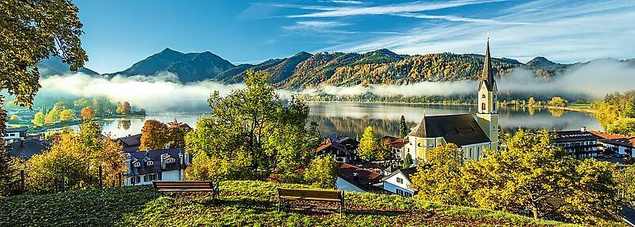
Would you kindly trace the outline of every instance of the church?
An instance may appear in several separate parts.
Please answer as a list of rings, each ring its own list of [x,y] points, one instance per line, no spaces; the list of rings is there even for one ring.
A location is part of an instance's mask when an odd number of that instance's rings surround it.
[[[487,44],[483,71],[479,80],[478,91],[477,113],[475,118],[472,114],[441,115],[429,116],[424,115],[420,122],[405,138],[408,142],[404,147],[403,154],[410,154],[413,159],[415,164],[426,162],[426,152],[430,151],[439,146],[443,146],[449,143],[456,144],[462,152],[464,160],[477,160],[483,156],[485,150],[498,150],[498,125],[497,94],[498,90],[493,71],[491,61],[489,43],[489,38]]]

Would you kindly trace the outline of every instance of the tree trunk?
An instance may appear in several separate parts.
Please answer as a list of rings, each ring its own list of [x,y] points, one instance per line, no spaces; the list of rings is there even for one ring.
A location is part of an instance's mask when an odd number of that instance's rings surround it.
[[[535,207],[532,208],[533,217],[534,219],[538,219],[539,218],[538,213],[538,209]]]

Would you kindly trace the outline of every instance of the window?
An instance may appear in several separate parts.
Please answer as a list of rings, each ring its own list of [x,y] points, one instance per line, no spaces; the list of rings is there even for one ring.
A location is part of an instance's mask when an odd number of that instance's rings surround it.
[[[404,196],[407,197],[412,197],[412,193],[408,192],[404,192]]]
[[[404,196],[404,191],[400,189],[396,189],[396,193],[401,196]]]
[[[147,182],[152,181],[157,179],[155,174],[151,174],[153,175],[144,175],[144,181]]]
[[[482,94],[482,98],[486,98],[486,95],[484,94]]]
[[[419,147],[423,147],[422,143],[418,143],[417,146]]]
[[[493,111],[497,110],[496,109],[496,102],[493,102]]]
[[[147,164],[147,166],[153,166],[153,161],[148,161]]]
[[[485,111],[486,109],[486,104],[484,103],[482,103],[481,108],[482,111]]]
[[[168,158],[167,160],[166,158],[166,163],[174,163],[175,161],[175,159],[173,158]]]
[[[397,183],[402,184],[403,184],[403,179],[399,177],[396,178]]]
[[[141,163],[139,162],[135,162],[134,165],[134,167],[140,167],[141,165]]]

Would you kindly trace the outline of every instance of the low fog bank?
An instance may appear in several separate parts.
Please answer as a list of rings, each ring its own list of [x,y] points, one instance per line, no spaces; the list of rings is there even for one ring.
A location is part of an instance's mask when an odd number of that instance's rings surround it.
[[[500,94],[512,94],[516,96],[533,96],[550,97],[556,95],[567,97],[601,99],[608,93],[617,92],[623,92],[635,89],[635,64],[609,59],[604,59],[576,65],[571,67],[562,73],[546,79],[537,77],[530,69],[518,68],[497,81]],[[303,91],[308,94],[324,94],[340,96],[356,96],[370,93],[380,96],[437,96],[460,95],[474,95],[478,85],[477,81],[459,81],[457,82],[423,82],[406,85],[375,85],[344,87],[337,87],[329,86]]]
[[[172,111],[208,111],[206,101],[212,91],[218,90],[222,96],[238,88],[244,88],[244,84],[223,84],[211,81],[206,81],[184,84],[178,82],[177,76],[171,73],[161,73],[155,76],[138,76],[126,77],[117,75],[111,77],[91,76],[80,73],[75,74],[51,76],[40,80],[42,86],[37,98],[66,97],[72,96],[79,97],[106,97],[114,101],[129,101],[134,107],[146,109],[151,112]],[[572,95],[590,98],[601,99],[605,94],[613,92],[622,92],[635,89],[635,66],[626,62],[606,59],[577,65],[568,69],[561,75],[557,75],[549,79],[537,78],[530,70],[519,68],[508,74],[498,81],[501,94],[515,94],[545,96],[559,95],[567,97]],[[325,94],[340,96],[356,96],[370,93],[380,96],[433,96],[466,95],[476,94],[477,81],[459,81],[457,82],[424,82],[407,85],[375,85],[344,87],[325,86],[320,88],[301,91],[277,90],[278,95],[286,100],[295,94],[306,94],[310,95]]]
[[[105,97],[115,101],[129,101],[135,108],[142,108],[152,112],[171,111],[201,111],[208,110],[206,101],[212,91],[218,90],[221,95],[226,95],[233,89],[245,87],[243,84],[233,84],[227,85],[215,82],[206,81],[189,84],[183,84],[178,82],[176,75],[169,73],[162,73],[156,76],[134,76],[130,77],[118,76],[109,77],[91,76],[81,73],[53,76],[39,80],[42,87],[37,97],[55,97],[65,95],[72,95],[78,97]]]

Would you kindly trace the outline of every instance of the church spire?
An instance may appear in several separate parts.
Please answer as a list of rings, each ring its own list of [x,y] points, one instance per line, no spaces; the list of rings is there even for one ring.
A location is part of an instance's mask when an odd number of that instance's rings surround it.
[[[481,78],[485,83],[489,91],[492,91],[495,83],[494,78],[491,61],[490,52],[489,38],[488,36],[487,43],[486,52],[484,61],[483,74]]]

